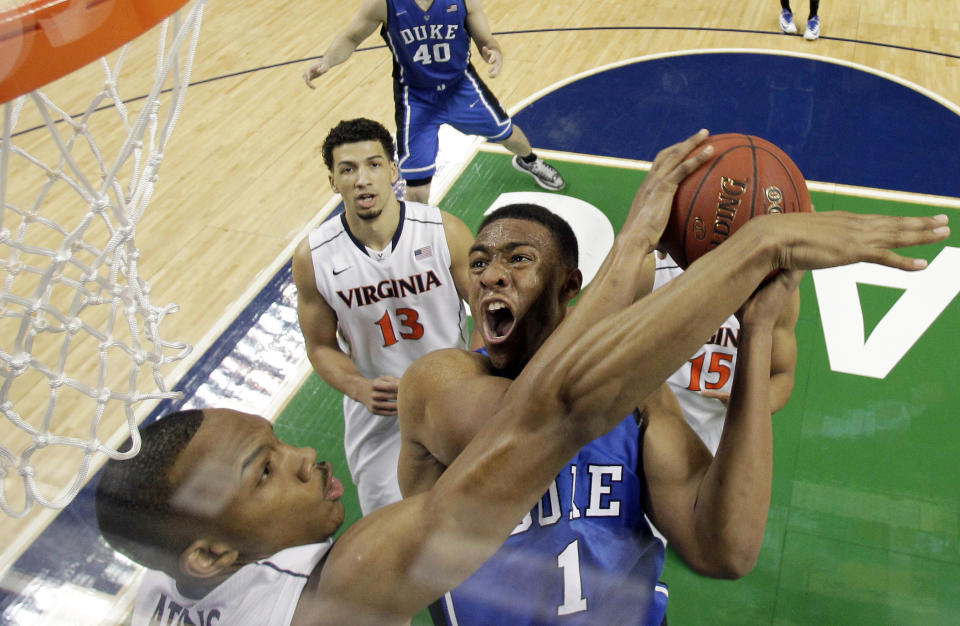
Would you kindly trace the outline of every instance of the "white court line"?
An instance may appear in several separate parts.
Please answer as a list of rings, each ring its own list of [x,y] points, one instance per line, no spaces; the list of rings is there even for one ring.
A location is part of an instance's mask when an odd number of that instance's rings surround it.
[[[853,186],[834,183],[806,180],[807,188],[817,192],[828,193],[913,204],[921,204],[945,208],[960,209],[960,198],[927,194]],[[550,159],[575,163],[648,171],[653,163],[647,161],[538,149],[536,153]],[[478,149],[483,152],[509,154],[508,150],[497,144],[484,144]]]

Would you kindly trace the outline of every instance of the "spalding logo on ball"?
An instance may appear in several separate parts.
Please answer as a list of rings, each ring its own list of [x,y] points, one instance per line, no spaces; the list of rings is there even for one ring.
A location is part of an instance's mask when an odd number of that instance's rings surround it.
[[[714,155],[678,185],[668,223],[659,248],[668,253],[683,268],[724,241],[750,219],[759,215],[811,211],[810,196],[801,172],[783,150],[768,141],[755,136],[731,133],[711,136],[691,154],[713,145]]]

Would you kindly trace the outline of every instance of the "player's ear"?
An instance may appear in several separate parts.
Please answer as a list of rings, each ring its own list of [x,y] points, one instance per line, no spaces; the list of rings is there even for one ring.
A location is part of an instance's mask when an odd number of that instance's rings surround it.
[[[569,303],[572,299],[578,295],[581,289],[583,280],[582,274],[579,269],[575,269],[570,271],[563,284],[560,293],[561,301],[564,303]]]
[[[391,160],[391,182],[396,183],[399,178],[399,171],[397,163],[395,160]]]
[[[204,539],[198,539],[191,543],[189,547],[180,554],[179,567],[182,573],[192,578],[199,579],[208,579],[219,575],[230,569],[237,561],[239,557],[239,551],[232,546],[224,542]]]
[[[330,186],[334,193],[339,193],[332,174],[328,174],[328,178]]]

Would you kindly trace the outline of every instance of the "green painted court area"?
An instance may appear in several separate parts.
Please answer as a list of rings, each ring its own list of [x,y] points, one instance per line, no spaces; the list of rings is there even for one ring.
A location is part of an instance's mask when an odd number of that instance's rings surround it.
[[[802,282],[802,308],[797,330],[799,352],[794,393],[788,405],[774,417],[775,455],[773,494],[762,552],[754,572],[739,581],[708,580],[692,573],[669,551],[663,578],[670,587],[669,620],[671,624],[795,624],[832,623],[867,624],[946,624],[960,621],[960,473],[956,448],[960,433],[956,405],[960,392],[952,366],[960,343],[960,228],[956,226],[948,242],[909,252],[930,260],[939,280],[902,283],[900,278],[854,271],[829,279],[807,275]],[[343,456],[341,396],[312,374],[275,423],[279,437],[296,445],[311,445],[333,464],[345,486],[346,527],[360,515]],[[513,170],[506,154],[480,151],[446,195],[440,207],[462,218],[474,230],[484,211],[503,191],[539,191],[530,179]],[[594,204],[619,229],[643,171],[593,164],[561,162],[567,188],[562,192]],[[833,210],[927,216],[956,210],[815,192],[812,199],[818,211]],[[829,354],[823,319],[828,326],[837,354]],[[874,370],[885,363],[890,371],[881,377]],[[830,305],[850,294],[848,305]],[[424,613],[413,623],[431,623]]]

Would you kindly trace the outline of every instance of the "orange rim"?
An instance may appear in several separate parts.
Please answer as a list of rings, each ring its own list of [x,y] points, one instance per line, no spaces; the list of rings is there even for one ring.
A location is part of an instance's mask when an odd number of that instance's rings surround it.
[[[184,5],[187,0],[36,0],[0,12],[0,103],[8,101],[68,74],[116,49],[145,32]]]

